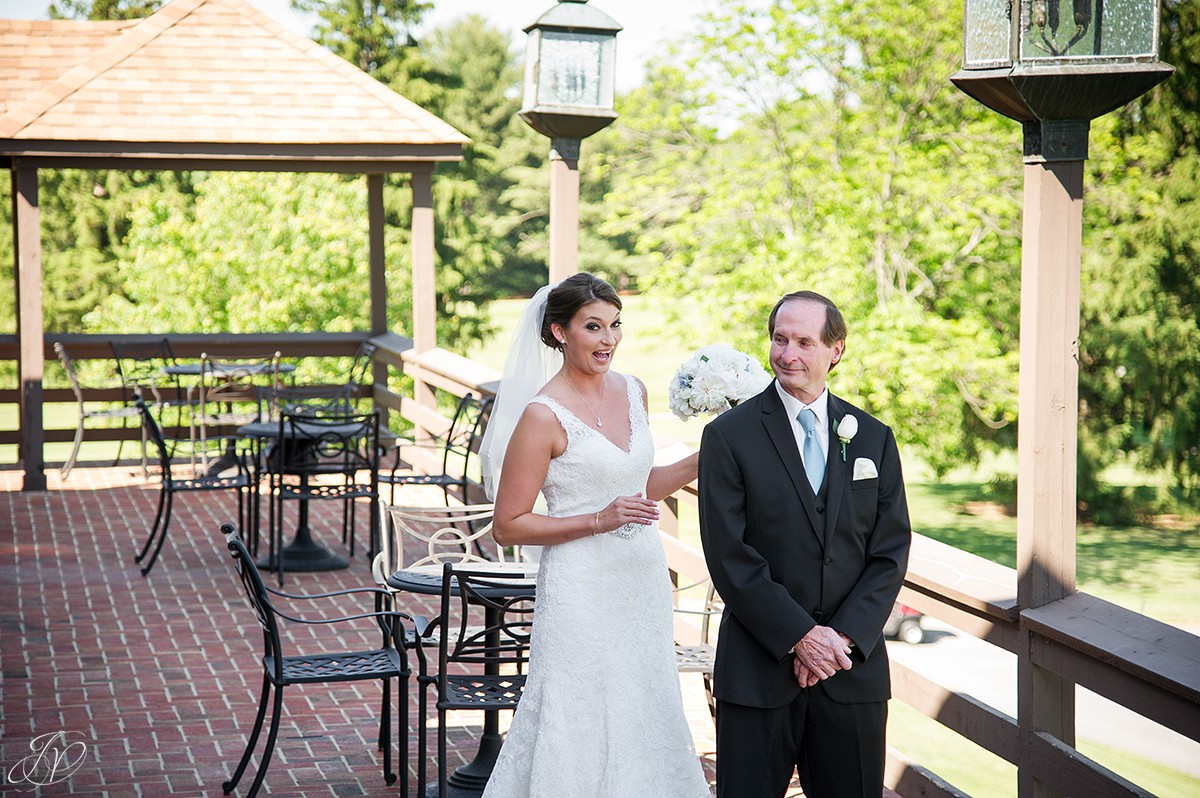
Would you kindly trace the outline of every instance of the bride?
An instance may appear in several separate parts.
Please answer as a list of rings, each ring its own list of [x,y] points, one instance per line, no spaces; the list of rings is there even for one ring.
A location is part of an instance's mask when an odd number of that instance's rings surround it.
[[[621,337],[621,299],[607,282],[583,272],[538,292],[528,304],[517,329],[482,450],[485,485],[495,501],[493,534],[498,545],[542,545],[527,685],[483,797],[492,798],[708,798],[709,792],[684,715],[674,655],[671,586],[657,527],[657,502],[696,478],[697,454],[668,466],[654,467],[645,388],[639,379],[610,370]],[[546,514],[534,510],[539,491],[546,498]]]

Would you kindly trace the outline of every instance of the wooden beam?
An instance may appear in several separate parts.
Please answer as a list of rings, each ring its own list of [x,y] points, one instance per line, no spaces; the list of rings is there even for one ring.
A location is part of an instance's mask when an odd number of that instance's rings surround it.
[[[131,151],[131,142],[95,142],[85,141],[8,139],[0,141],[0,154],[35,168],[140,169],[170,171],[251,169],[268,171],[400,172],[431,168],[431,163],[462,161],[462,145],[457,143],[416,145],[239,143],[235,144],[184,142],[155,142],[138,151]]]
[[[566,148],[561,152],[558,146],[552,147],[550,154],[549,272],[549,282],[556,283],[576,273],[578,268],[579,186],[578,155],[579,141],[575,140],[574,149]],[[562,141],[555,139],[556,146]]]
[[[1018,603],[1023,608],[1036,608],[1076,592],[1075,553],[1079,303],[1083,181],[1083,160],[1052,162],[1027,162],[1024,168],[1024,214],[1021,285],[1017,527]],[[1024,798],[1048,798],[1061,794],[1047,786],[1034,758],[1031,734],[1044,731],[1067,743],[1074,744],[1075,699],[1073,683],[1036,666],[1029,656],[1029,632],[1024,632],[1018,664],[1018,712],[1023,738],[1023,754],[1018,777],[1018,794]]]
[[[385,235],[386,223],[383,194],[384,176],[377,173],[367,175],[368,231],[369,250],[370,322],[370,331],[372,336],[380,335],[390,329],[387,317],[387,292],[385,246]]]
[[[894,748],[888,745],[884,781],[886,787],[905,798],[969,798],[969,796],[929,770],[911,761]]]
[[[894,697],[993,754],[1015,765],[1019,758],[1019,730],[1016,720],[970,696],[949,690],[902,663],[892,661],[891,666],[891,680]]]
[[[419,353],[436,347],[436,297],[435,246],[431,170],[412,172],[412,228],[411,243],[413,308],[411,332],[415,349]],[[425,402],[428,396],[417,396],[418,401]]]
[[[56,360],[53,344],[59,341],[68,347],[74,360],[112,359],[111,341],[128,343],[158,341],[165,337],[169,340],[177,359],[198,358],[203,351],[224,357],[234,357],[278,351],[285,357],[332,357],[352,355],[369,333],[365,332],[339,333],[314,332],[310,333],[254,333],[152,334],[96,334],[47,332],[42,335],[42,355],[45,360]],[[0,335],[0,361],[18,359],[19,350],[18,337],[14,335]]]
[[[1033,634],[1030,656],[1036,665],[1061,676],[1193,740],[1200,740],[1200,637],[1086,594],[1078,593],[1054,603],[1021,614],[1023,623]]]
[[[906,585],[902,588],[898,598],[899,602],[925,614],[943,621],[971,636],[984,641],[1015,654],[1018,650],[1019,631],[1016,623],[1000,622],[966,609],[955,603],[946,601],[935,594],[916,591]]]
[[[368,231],[369,259],[370,331],[372,336],[378,336],[390,330],[387,315],[387,290],[385,244],[386,221],[383,195],[384,177],[381,173],[367,174]],[[373,360],[368,371],[372,385],[387,383],[388,370],[386,364]],[[384,409],[380,424],[387,426],[388,412]]]
[[[37,170],[17,162],[11,173],[14,228],[16,316],[18,343],[18,380],[20,395],[20,458],[24,472],[23,491],[43,491],[47,487],[43,447],[44,443],[43,394],[44,361],[43,344],[42,272]]]
[[[1154,795],[1084,756],[1072,747],[1044,732],[1038,732],[1031,735],[1031,758],[1039,779],[1050,787],[1068,796],[1086,796],[1090,798],[1154,798]]]

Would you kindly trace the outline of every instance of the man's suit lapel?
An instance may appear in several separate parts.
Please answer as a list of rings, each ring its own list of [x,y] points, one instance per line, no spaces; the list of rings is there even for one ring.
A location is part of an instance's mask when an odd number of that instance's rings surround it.
[[[827,495],[826,522],[824,531],[826,544],[836,526],[845,488],[849,478],[850,458],[843,462],[841,444],[834,430],[834,422],[839,421],[847,413],[847,409],[840,400],[830,393],[828,399],[829,448],[827,460],[826,478],[829,482]]]
[[[822,544],[824,532],[815,508],[815,498],[804,471],[801,456],[796,444],[791,422],[773,383],[763,392],[762,419],[769,438],[776,449],[807,515],[812,529]]]

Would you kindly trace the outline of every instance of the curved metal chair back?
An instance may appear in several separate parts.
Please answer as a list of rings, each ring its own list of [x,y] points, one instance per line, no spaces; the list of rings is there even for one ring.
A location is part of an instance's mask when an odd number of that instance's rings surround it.
[[[263,662],[271,664],[271,680],[277,685],[283,682],[283,663],[282,648],[276,612],[257,567],[247,547],[231,525],[222,525],[222,531],[226,536],[227,547],[231,553],[237,575],[243,590],[243,594],[254,613],[263,632],[264,646]]]
[[[442,472],[438,474],[399,474],[399,457],[405,446],[428,446],[422,443],[412,444],[401,443],[397,450],[397,465],[381,481],[392,484],[391,498],[394,505],[396,485],[424,485],[441,487],[447,504],[449,503],[451,488],[457,488],[461,501],[467,501],[468,484],[476,467],[474,463],[490,413],[494,397],[480,398],[469,392],[460,399],[447,432],[440,446],[442,455]]]
[[[383,505],[382,510],[382,533],[380,537],[380,553],[385,555],[391,571],[419,566],[469,562],[485,564],[493,561],[519,560],[519,549],[511,555],[498,546],[495,559],[481,556],[482,542],[490,539],[494,504],[474,504],[445,507],[413,507]],[[404,551],[406,543],[417,548],[416,559],[409,562]]]
[[[229,490],[237,491],[238,513],[239,524],[246,519],[247,493],[251,484],[244,460],[239,454],[234,461],[236,469],[232,474],[177,476],[173,472],[171,455],[163,434],[148,405],[140,394],[135,394],[135,412],[140,412],[145,439],[152,442],[157,452],[162,473],[158,505],[155,518],[143,547],[135,558],[135,562],[142,564],[141,572],[144,577],[153,567],[165,541],[171,522],[175,493]]]
[[[144,398],[139,394],[134,394],[134,404],[136,411],[140,414],[143,431],[148,442],[153,445],[154,449],[157,454],[163,481],[168,483],[173,479],[171,459],[168,446],[165,437]]]
[[[349,372],[348,383],[354,387],[368,382],[367,378],[371,375],[373,357],[378,346],[368,339],[361,343],[355,355]]]
[[[452,563],[445,563],[443,573],[441,625],[444,631],[441,637],[439,656],[442,677],[447,678],[449,674],[446,666],[451,664],[488,666],[500,669],[511,668],[521,674],[528,663],[535,601],[532,592],[514,594],[512,590],[513,574],[506,572],[458,568]],[[519,692],[505,688],[504,696],[494,695],[490,698],[514,709],[519,699]],[[478,624],[481,613],[484,623]]]
[[[134,394],[138,393],[145,397],[148,392],[153,395],[157,405],[181,406],[188,403],[178,376],[172,376],[164,373],[163,368],[176,365],[176,359],[173,348],[168,338],[163,337],[150,341],[109,340],[109,345],[112,351],[127,403],[132,403]]]
[[[351,385],[291,385],[273,384],[259,387],[259,415],[262,420],[271,420],[279,418],[284,412],[291,412],[296,414],[325,415],[338,413],[349,414],[356,412],[351,397]]]

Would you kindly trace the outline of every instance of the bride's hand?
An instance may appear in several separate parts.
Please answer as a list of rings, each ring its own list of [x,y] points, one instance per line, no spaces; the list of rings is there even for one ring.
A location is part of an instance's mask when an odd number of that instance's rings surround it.
[[[657,522],[660,514],[657,503],[645,498],[643,493],[640,492],[633,496],[622,496],[615,499],[599,513],[596,519],[596,533],[608,532],[630,523],[645,525],[651,525]]]

